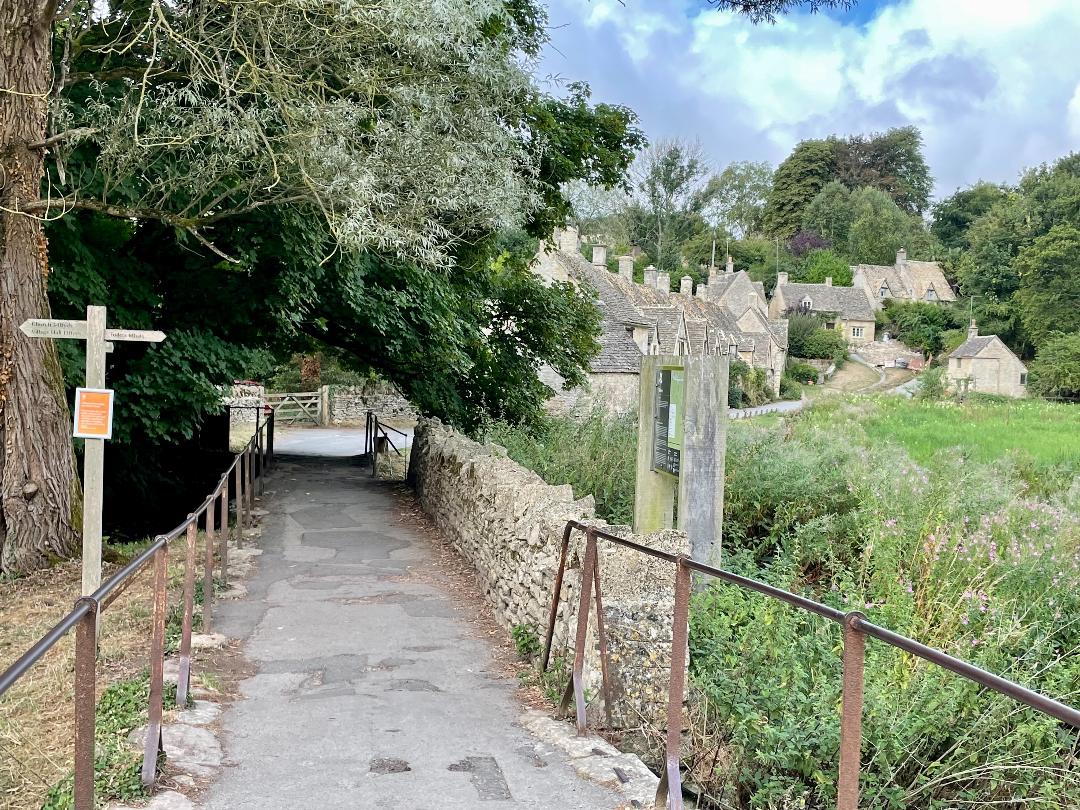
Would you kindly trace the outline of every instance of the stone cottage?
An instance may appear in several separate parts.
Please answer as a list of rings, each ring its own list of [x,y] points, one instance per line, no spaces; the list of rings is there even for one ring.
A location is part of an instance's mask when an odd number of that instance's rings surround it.
[[[590,368],[588,397],[614,412],[626,412],[637,405],[640,359],[643,354],[736,354],[750,367],[764,369],[770,389],[777,395],[787,356],[787,320],[769,318],[762,284],[751,281],[745,272],[734,273],[730,257],[725,271],[711,270],[708,284],[699,285],[695,292],[692,278],[684,275],[677,292],[671,290],[670,275],[650,267],[645,271],[643,284],[633,281],[633,256],[619,256],[619,273],[608,272],[606,247],[595,245],[591,264],[580,253],[575,228],[557,230],[552,240],[541,245],[532,269],[543,279],[583,284],[596,293],[602,317],[601,351]],[[575,405],[586,392],[561,390],[562,379],[546,368],[540,378],[557,392],[551,407],[564,410]]]
[[[948,282],[940,265],[936,262],[909,260],[905,248],[898,250],[894,266],[861,264],[852,266],[853,280],[852,286],[863,290],[876,310],[881,309],[883,302],[889,299],[930,302],[951,302],[956,300],[956,295]]]
[[[1027,368],[997,335],[979,335],[976,322],[972,320],[969,327],[967,340],[958,347],[949,355],[947,376],[949,389],[960,392],[978,392],[1019,398],[1026,395]]]
[[[780,272],[768,308],[769,316],[774,319],[780,318],[790,312],[797,312],[820,315],[824,320],[826,328],[840,330],[849,344],[854,346],[875,341],[875,313],[870,301],[861,288],[833,286],[831,277],[826,279],[824,284],[790,283],[786,272]]]

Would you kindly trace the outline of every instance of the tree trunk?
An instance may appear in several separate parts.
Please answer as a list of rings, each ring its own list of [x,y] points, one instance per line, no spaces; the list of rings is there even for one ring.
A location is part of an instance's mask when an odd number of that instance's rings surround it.
[[[18,330],[27,318],[49,317],[47,245],[41,222],[33,216],[11,213],[27,201],[38,199],[44,170],[42,150],[29,147],[45,138],[51,75],[51,21],[42,20],[42,0],[0,0],[0,572],[22,573],[48,564],[51,557],[72,555],[77,547],[77,524],[81,522],[81,492],[75,466],[69,414],[57,350],[52,339],[29,339]]]

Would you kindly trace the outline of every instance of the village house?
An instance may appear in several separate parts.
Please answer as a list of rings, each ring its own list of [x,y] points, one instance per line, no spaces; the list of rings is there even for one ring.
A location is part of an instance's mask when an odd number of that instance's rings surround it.
[[[862,288],[834,286],[830,276],[823,284],[801,283],[790,283],[786,272],[780,272],[768,308],[769,317],[775,319],[783,317],[788,313],[794,312],[819,315],[827,328],[841,331],[848,343],[854,346],[875,341],[875,316],[874,309]]]
[[[853,279],[852,286],[864,291],[875,310],[881,309],[884,301],[890,299],[930,302],[951,302],[956,300],[956,295],[946,279],[943,270],[937,262],[909,260],[905,249],[901,248],[896,255],[896,260],[893,266],[861,264],[852,266]]]
[[[787,320],[769,318],[762,284],[751,281],[745,272],[734,272],[730,257],[725,270],[711,269],[708,284],[699,285],[695,292],[692,277],[682,276],[678,292],[672,291],[670,275],[649,267],[644,274],[644,284],[633,281],[633,256],[619,256],[619,273],[608,271],[606,247],[594,245],[592,263],[582,257],[575,228],[558,229],[552,240],[540,246],[532,270],[547,281],[567,281],[586,285],[596,293],[602,317],[601,352],[592,362],[588,396],[611,411],[625,412],[637,405],[640,361],[643,354],[733,354],[753,368],[764,369],[769,389],[777,396],[787,357]],[[549,369],[544,369],[540,378],[557,392],[553,407],[565,409],[575,405],[584,392],[561,390],[561,379]]]
[[[1020,398],[1026,395],[1027,368],[997,335],[979,335],[976,321],[972,320],[969,327],[967,340],[958,347],[949,355],[947,376],[949,388],[960,393],[973,392],[1001,395]]]

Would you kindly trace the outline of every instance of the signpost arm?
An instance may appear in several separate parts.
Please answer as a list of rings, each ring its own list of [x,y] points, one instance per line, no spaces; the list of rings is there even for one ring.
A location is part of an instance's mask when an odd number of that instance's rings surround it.
[[[104,439],[86,438],[84,453],[84,472],[83,547],[82,594],[91,595],[99,587],[101,580],[101,555]],[[86,370],[86,388],[105,389],[105,345],[106,307],[87,306]]]

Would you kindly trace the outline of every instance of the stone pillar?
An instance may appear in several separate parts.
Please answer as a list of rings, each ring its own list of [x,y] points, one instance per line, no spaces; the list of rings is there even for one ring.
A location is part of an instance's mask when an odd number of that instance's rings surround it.
[[[606,269],[607,265],[607,247],[600,245],[594,245],[592,249],[592,264],[595,266]]]
[[[666,272],[660,272],[657,276],[656,289],[661,292],[665,293],[669,293],[671,289],[670,277],[670,273]]]
[[[678,528],[688,536],[692,558],[717,567],[721,564],[721,542],[723,525],[729,360],[727,355],[692,355],[684,358],[685,398],[682,457],[678,491],[679,507]]]
[[[657,269],[651,265],[646,267],[644,273],[644,282],[645,286],[655,289],[657,286]]]
[[[633,283],[634,258],[629,255],[623,255],[618,258],[619,270],[619,275],[629,283]]]

